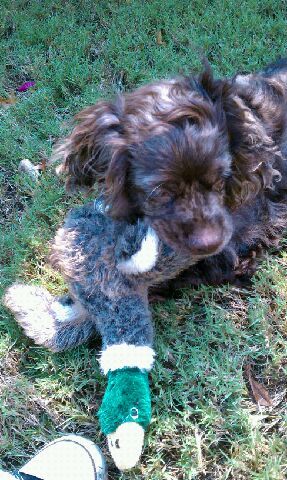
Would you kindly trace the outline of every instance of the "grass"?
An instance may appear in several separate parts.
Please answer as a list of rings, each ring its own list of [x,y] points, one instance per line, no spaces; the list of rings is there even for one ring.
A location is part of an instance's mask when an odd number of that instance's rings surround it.
[[[18,467],[45,442],[64,432],[76,432],[90,437],[102,447],[108,458],[110,479],[189,480],[284,480],[287,474],[287,412],[286,408],[287,332],[287,256],[284,241],[279,253],[268,255],[262,263],[250,289],[240,290],[232,287],[185,290],[179,299],[155,307],[157,362],[151,378],[153,405],[153,420],[148,433],[141,465],[132,472],[120,475],[109,459],[104,439],[99,430],[96,414],[106,385],[99,372],[97,361],[98,340],[67,353],[56,355],[34,345],[26,338],[3,307],[0,313],[0,465],[4,468]],[[287,33],[286,22],[287,7],[285,0],[246,0],[144,1],[136,0],[95,2],[87,0],[46,1],[2,0],[0,20],[0,97],[9,98],[22,82],[33,79],[37,86],[25,93],[16,93],[16,103],[0,106],[0,244],[1,292],[17,278],[46,286],[54,294],[65,289],[62,279],[47,264],[48,243],[69,207],[82,199],[66,197],[61,181],[50,171],[45,171],[37,185],[18,172],[19,161],[26,157],[36,164],[49,157],[53,142],[66,131],[65,123],[81,108],[105,97],[131,89],[150,80],[199,68],[201,55],[205,54],[219,75],[231,75],[238,71],[254,71],[275,58],[286,54]],[[273,400],[273,407],[257,407],[244,372],[245,364],[251,364],[256,380],[265,386]]]

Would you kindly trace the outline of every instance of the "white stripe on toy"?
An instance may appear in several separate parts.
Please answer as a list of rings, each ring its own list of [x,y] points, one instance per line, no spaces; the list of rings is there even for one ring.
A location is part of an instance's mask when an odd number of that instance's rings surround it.
[[[159,240],[157,235],[155,231],[149,226],[147,233],[142,242],[140,250],[133,255],[131,257],[129,260],[119,262],[117,266],[119,270],[126,274],[134,274],[143,273],[148,271],[152,269],[155,265],[157,260],[158,254],[158,248]]]
[[[138,346],[125,343],[113,345],[107,347],[106,349],[102,351],[99,361],[102,372],[106,375],[110,371],[112,371],[124,368],[132,368],[136,367],[142,370],[150,371],[153,366],[155,354],[154,350],[150,347],[146,346]]]

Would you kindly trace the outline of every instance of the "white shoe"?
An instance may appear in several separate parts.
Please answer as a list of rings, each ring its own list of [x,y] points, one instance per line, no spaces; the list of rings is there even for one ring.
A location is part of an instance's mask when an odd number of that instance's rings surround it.
[[[100,449],[91,441],[80,436],[74,435],[63,436],[48,444],[26,464],[19,470],[20,475],[22,473],[36,477],[42,480],[107,480],[107,474],[105,461]]]

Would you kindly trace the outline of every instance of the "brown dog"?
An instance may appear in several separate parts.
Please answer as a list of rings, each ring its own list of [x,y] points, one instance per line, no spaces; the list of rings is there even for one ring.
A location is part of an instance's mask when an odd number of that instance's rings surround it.
[[[287,60],[281,60],[258,74],[215,80],[208,66],[201,75],[160,81],[140,88],[131,93],[120,96],[112,101],[102,101],[77,114],[75,128],[56,150],[56,158],[61,158],[70,189],[83,186],[90,187],[97,181],[101,185],[111,217],[131,220],[145,216],[162,240],[177,250],[189,251],[193,258],[204,259],[173,281],[173,287],[205,282],[216,283],[248,277],[254,270],[254,259],[261,249],[277,243],[287,222],[287,147],[286,138]]]

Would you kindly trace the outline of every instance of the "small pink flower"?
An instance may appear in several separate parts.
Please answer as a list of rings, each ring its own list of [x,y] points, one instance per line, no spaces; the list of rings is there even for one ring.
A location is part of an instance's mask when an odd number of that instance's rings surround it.
[[[35,81],[28,81],[24,83],[17,88],[17,91],[22,92],[28,91],[27,90],[35,85]]]

